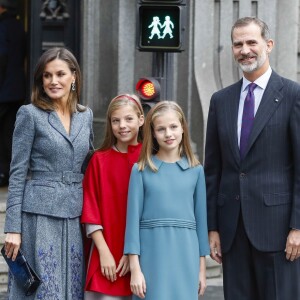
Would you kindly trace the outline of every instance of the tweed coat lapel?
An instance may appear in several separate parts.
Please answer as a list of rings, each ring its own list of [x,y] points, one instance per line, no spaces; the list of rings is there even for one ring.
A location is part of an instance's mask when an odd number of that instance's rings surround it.
[[[245,157],[251,148],[257,138],[273,114],[282,102],[283,96],[281,92],[282,86],[283,88],[283,83],[280,76],[273,71],[272,73],[258,109],[256,113],[252,130],[250,135],[249,140],[248,146],[245,153]]]
[[[48,120],[51,126],[62,135],[69,141],[70,141],[69,136],[66,131],[56,112],[55,111],[51,111],[49,115],[49,116]]]
[[[83,114],[78,112],[74,112],[71,119],[71,123],[70,138],[71,142],[74,142],[79,133],[82,128],[83,124]]]
[[[226,122],[229,135],[230,143],[233,154],[235,159],[238,164],[240,163],[240,156],[238,144],[237,127],[238,110],[241,90],[242,83],[242,79],[240,81],[235,84],[234,84],[232,88],[228,90],[228,95],[225,97],[228,98],[228,103],[226,103],[226,117],[227,121]]]
[[[78,112],[73,113],[71,118],[71,122],[70,135],[68,135],[65,129],[56,112],[52,111],[54,112],[50,112],[49,117],[49,122],[53,128],[66,138],[69,142],[73,143],[75,139],[78,135],[83,125],[82,114]]]

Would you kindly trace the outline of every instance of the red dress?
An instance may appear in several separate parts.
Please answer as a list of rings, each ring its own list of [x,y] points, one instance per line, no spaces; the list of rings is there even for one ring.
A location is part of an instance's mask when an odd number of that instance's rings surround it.
[[[98,151],[93,154],[86,171],[83,183],[83,191],[84,195],[83,208],[81,222],[103,226],[103,234],[106,242],[115,260],[117,266],[123,254],[124,246],[124,238],[126,222],[127,200],[128,187],[131,169],[133,165],[137,160],[141,150],[141,144],[128,147],[128,153],[121,153],[111,149],[104,151]],[[104,277],[101,272],[99,253],[96,247],[94,247],[91,256],[87,274],[85,289],[87,291],[92,291],[115,296],[126,296],[131,295],[130,284],[130,272],[122,277],[117,277],[116,282],[111,282]]]

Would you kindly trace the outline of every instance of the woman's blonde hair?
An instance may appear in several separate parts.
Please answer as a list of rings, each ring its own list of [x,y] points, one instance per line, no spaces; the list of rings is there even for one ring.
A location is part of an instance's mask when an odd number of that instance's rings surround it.
[[[72,91],[70,86],[70,92],[67,104],[70,112],[72,113],[76,111],[84,111],[86,108],[80,105],[79,104],[79,98],[81,86],[81,73],[80,68],[76,59],[74,55],[66,48],[55,47],[49,49],[43,53],[39,59],[35,68],[34,75],[32,91],[31,96],[31,102],[36,106],[44,110],[52,111],[55,110],[55,104],[49,97],[45,92],[43,88],[43,75],[46,65],[53,60],[58,59],[64,61],[68,66],[71,72],[75,74],[75,91]]]
[[[187,157],[190,167],[193,167],[200,164],[193,152],[191,147],[188,128],[186,120],[183,112],[180,106],[176,102],[170,101],[161,101],[151,108],[147,115],[144,128],[144,135],[143,144],[139,161],[138,162],[138,168],[140,171],[144,170],[146,166],[149,166],[152,171],[156,172],[157,168],[153,162],[152,156],[159,152],[159,146],[154,136],[154,122],[156,118],[164,114],[169,111],[174,111],[177,115],[183,129],[182,140],[179,146],[179,153],[180,157],[185,156]]]
[[[98,150],[101,150],[99,151],[110,149],[115,143],[116,145],[117,140],[113,133],[111,122],[111,117],[113,112],[127,105],[130,105],[134,110],[137,114],[138,118],[144,114],[143,109],[141,103],[139,99],[136,95],[132,94],[121,94],[112,99],[107,109],[106,118],[105,135],[102,144]],[[138,137],[138,142],[141,142],[143,137],[143,125],[142,125],[139,130]]]

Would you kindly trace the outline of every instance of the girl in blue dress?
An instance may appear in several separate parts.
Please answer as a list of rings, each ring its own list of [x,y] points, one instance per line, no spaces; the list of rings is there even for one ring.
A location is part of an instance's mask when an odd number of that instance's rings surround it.
[[[133,299],[162,300],[198,300],[198,294],[203,295],[206,287],[206,273],[205,256],[210,254],[208,239],[206,208],[206,194],[203,168],[193,154],[189,140],[187,124],[182,110],[175,102],[163,101],[157,104],[149,111],[144,128],[144,139],[140,159],[134,166],[132,170],[129,187],[127,217],[124,253],[129,255],[131,275],[131,289],[134,295]]]

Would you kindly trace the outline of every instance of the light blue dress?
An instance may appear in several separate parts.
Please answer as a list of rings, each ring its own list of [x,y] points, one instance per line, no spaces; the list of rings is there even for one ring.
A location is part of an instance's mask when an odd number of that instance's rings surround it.
[[[166,163],[154,156],[153,161],[159,172],[152,172],[147,166],[143,172],[138,171],[136,163],[132,170],[129,187],[127,219],[124,254],[136,254],[140,256],[141,269],[145,277],[147,289],[145,300],[198,300],[199,257],[209,254],[206,208],[206,195],[204,174],[202,166],[190,168],[185,157],[175,163]],[[134,295],[133,300],[140,299]]]

